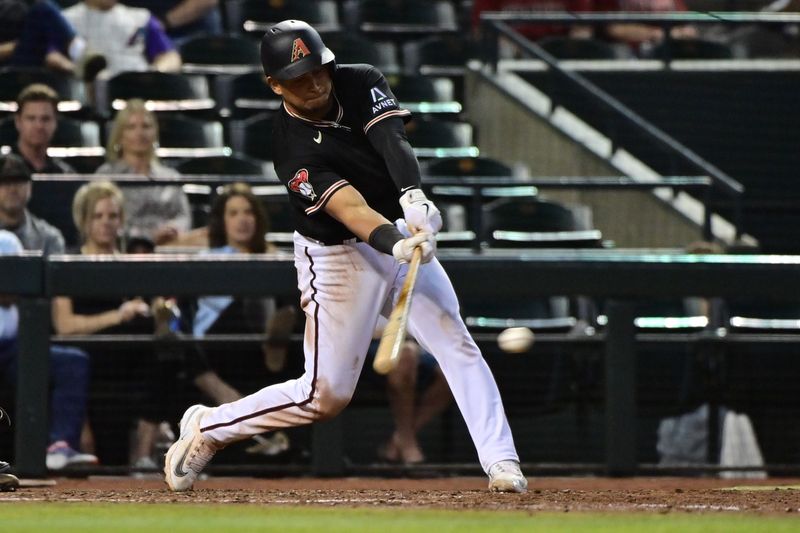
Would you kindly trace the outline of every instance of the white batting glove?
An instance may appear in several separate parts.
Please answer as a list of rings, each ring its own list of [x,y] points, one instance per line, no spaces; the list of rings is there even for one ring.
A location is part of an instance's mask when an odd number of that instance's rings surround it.
[[[439,210],[425,195],[421,189],[412,189],[407,191],[400,197],[399,201],[404,213],[404,218],[408,226],[412,233],[423,232],[434,234],[438,233],[442,227],[442,218]]]
[[[399,241],[393,246],[392,252],[395,259],[400,263],[407,263],[411,261],[414,249],[419,246],[422,252],[421,262],[426,263],[430,262],[434,256],[436,251],[436,241],[434,237],[431,233],[421,232]]]

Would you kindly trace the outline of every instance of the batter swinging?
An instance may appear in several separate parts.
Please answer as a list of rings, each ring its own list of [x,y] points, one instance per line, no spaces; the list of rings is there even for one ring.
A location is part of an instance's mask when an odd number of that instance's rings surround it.
[[[270,88],[284,100],[274,123],[273,149],[276,172],[287,187],[296,230],[294,237],[295,262],[305,315],[305,373],[298,379],[267,387],[237,401],[214,408],[197,405],[188,408],[180,423],[180,438],[166,454],[165,478],[172,491],[189,490],[214,453],[228,444],[267,431],[310,423],[335,416],[348,404],[354,392],[377,319],[390,297],[400,291],[414,247],[421,246],[423,255],[409,321],[409,333],[438,360],[464,418],[493,491],[522,492],[527,489],[495,380],[460,316],[458,302],[449,279],[435,256],[435,233],[441,229],[441,214],[420,188],[420,168],[403,130],[409,111],[400,108],[382,73],[370,65],[338,65],[314,28],[301,21],[287,20],[270,27],[261,41],[261,58]]]

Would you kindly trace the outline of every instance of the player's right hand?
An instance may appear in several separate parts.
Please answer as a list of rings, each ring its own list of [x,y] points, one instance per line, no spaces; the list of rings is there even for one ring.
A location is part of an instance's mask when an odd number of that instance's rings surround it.
[[[418,246],[421,248],[422,254],[421,259],[422,263],[428,263],[434,257],[436,250],[436,241],[432,233],[420,232],[410,237],[400,240],[393,246],[392,253],[396,260],[401,263],[407,263],[411,261],[414,249]]]

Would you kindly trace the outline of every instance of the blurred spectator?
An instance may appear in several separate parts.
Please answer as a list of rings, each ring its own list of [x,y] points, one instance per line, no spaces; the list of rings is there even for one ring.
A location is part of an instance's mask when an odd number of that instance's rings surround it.
[[[0,229],[9,230],[17,236],[26,250],[42,251],[45,255],[64,252],[64,239],[60,231],[28,211],[27,206],[31,198],[31,175],[30,170],[22,158],[14,154],[10,154],[0,158]]]
[[[270,341],[250,352],[243,348],[232,361],[229,347],[198,346],[197,358],[192,366],[194,384],[218,404],[227,403],[240,399],[243,395],[219,376],[215,369],[219,369],[225,378],[250,393],[263,387],[265,373],[276,373],[285,369],[290,335],[295,321],[295,312],[292,306],[279,307],[274,298],[245,298],[226,296],[205,296],[198,299],[193,325],[193,334],[199,338],[207,334],[268,334]],[[214,200],[209,217],[209,254],[244,254],[265,253],[268,248],[265,238],[269,223],[264,207],[246,184],[234,184],[226,187]],[[288,449],[288,437],[282,432],[276,432],[268,438],[258,436],[253,439],[258,442],[247,450],[272,455]]]
[[[480,13],[487,11],[518,12],[540,11],[559,12],[568,12],[591,11],[593,0],[474,0],[472,11],[472,24],[476,33],[480,33]],[[555,35],[568,36],[579,38],[591,38],[592,32],[590,27],[583,26],[535,23],[529,23],[515,24],[512,20],[510,23],[517,31],[530,40],[535,41],[544,37]]]
[[[96,464],[98,459],[93,454],[79,453],[81,433],[86,413],[89,377],[89,363],[87,354],[76,348],[51,345],[49,361],[51,386],[49,432],[49,444],[46,457],[46,466],[52,470],[59,470],[69,466]],[[6,382],[13,383],[17,374],[16,364],[19,355],[18,336],[19,313],[13,299],[9,297],[0,297],[0,374],[4,374]],[[22,253],[23,245],[14,234],[5,230],[0,230],[0,255],[15,254]],[[0,179],[4,184],[6,179],[16,177],[7,175],[8,165],[4,164]]]
[[[97,169],[96,174],[140,174],[154,179],[163,178],[174,178],[180,175],[177,171],[161,164],[155,154],[158,143],[158,123],[153,113],[146,109],[143,100],[134,99],[127,102],[126,107],[118,112],[113,123],[106,150],[107,161]],[[125,211],[126,215],[125,232],[126,237],[146,237],[158,245],[175,242],[182,234],[186,234],[191,229],[191,211],[188,198],[178,184],[164,185],[131,185],[123,187],[125,194]]]
[[[417,438],[419,431],[452,403],[452,396],[445,377],[433,356],[420,348],[414,340],[407,339],[401,350],[396,367],[386,376],[387,393],[395,427],[393,434],[378,450],[378,457],[386,461],[407,464],[424,463],[425,457]],[[382,327],[375,332],[375,339],[370,347],[369,356],[374,357],[382,331]]]
[[[11,150],[21,156],[32,173],[48,173],[52,174],[69,173],[75,173],[71,166],[59,159],[48,156],[47,151],[57,127],[58,106],[59,96],[50,86],[37,83],[25,87],[17,97],[17,110],[15,114],[15,124],[18,134],[17,144]]]
[[[120,334],[153,334],[156,327],[152,315],[150,305],[140,298],[127,299],[113,298],[75,298],[56,296],[53,302],[53,326],[59,335]],[[113,371],[118,376],[121,370],[127,382],[141,385],[145,390],[131,390],[128,394],[144,396],[137,410],[138,417],[135,443],[131,453],[131,460],[137,467],[155,467],[152,457],[160,422],[168,417],[167,410],[170,386],[174,375],[168,371],[170,367],[156,357],[155,349],[146,350],[136,349],[134,367],[120,369],[120,363],[113,364]],[[78,191],[72,204],[74,222],[80,233],[82,241],[79,253],[85,255],[115,255],[121,253],[118,246],[124,218],[123,195],[117,185],[104,181],[86,183]],[[109,369],[103,360],[96,362],[95,367]],[[126,357],[119,357],[121,361],[131,360]]]
[[[214,35],[222,33],[222,26],[219,8],[219,0],[126,0],[126,4],[132,7],[145,8],[151,11],[159,20],[177,47],[194,37],[200,35]]]
[[[146,9],[128,7],[113,0],[84,0],[62,11],[66,18],[75,28],[78,34],[85,39],[89,50],[103,55],[107,62],[107,74],[111,76],[124,71],[143,71],[151,69],[162,71],[179,71],[181,67],[181,58],[160,22]]]
[[[661,26],[635,23],[616,23],[608,25],[603,32],[610,40],[625,43],[638,53],[645,53],[664,40],[664,30]],[[668,12],[678,12],[688,10],[683,0],[594,0],[596,11],[643,12],[651,13]],[[692,39],[697,37],[698,33],[696,27],[691,25],[681,25],[671,27],[670,34],[671,39]]]
[[[0,0],[0,62],[15,67],[47,67],[74,74],[77,60],[85,55],[85,41],[77,35],[75,29],[62,15],[59,7],[49,0]]]
[[[744,50],[744,55],[753,58],[778,58],[795,59],[800,57],[800,25],[796,24],[774,25],[716,25],[709,27],[704,27],[703,35],[708,38],[725,42],[738,49]],[[748,4],[747,9],[755,9],[763,13],[800,13],[800,0],[761,0],[755,2],[755,6]],[[738,6],[741,11],[743,6]]]

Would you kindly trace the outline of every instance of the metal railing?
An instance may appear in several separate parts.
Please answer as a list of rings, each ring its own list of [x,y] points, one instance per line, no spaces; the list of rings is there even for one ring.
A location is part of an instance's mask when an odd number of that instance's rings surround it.
[[[499,58],[498,40],[502,35],[520,49],[526,56],[538,59],[548,65],[551,76],[565,81],[586,96],[590,103],[623,123],[630,125],[660,148],[673,155],[713,181],[713,190],[717,190],[730,198],[734,206],[733,222],[737,238],[741,236],[742,216],[741,197],[745,191],[742,184],[606,92],[578,72],[562,68],[558,59],[514,30],[513,24],[530,22],[603,25],[613,22],[645,22],[663,25],[667,28],[680,24],[721,22],[734,23],[754,22],[763,23],[777,23],[800,22],[800,15],[739,14],[735,13],[677,13],[655,14],[627,13],[554,13],[546,12],[514,13],[491,12],[481,14],[481,19],[488,65],[497,73]],[[612,152],[618,147],[620,140],[617,128],[608,128],[603,133],[610,138]],[[707,210],[703,226],[704,238],[713,239],[711,224],[711,213]],[[553,105],[551,113],[556,109]]]
[[[555,294],[609,297],[608,323],[601,341],[605,348],[605,413],[606,419],[605,472],[617,475],[631,475],[640,471],[636,453],[635,345],[637,337],[633,324],[634,301],[643,298],[690,295],[767,299],[774,302],[793,302],[800,293],[800,256],[763,256],[697,255],[608,251],[518,251],[490,250],[478,255],[464,249],[439,253],[458,293],[475,297],[500,298],[508,301]],[[55,256],[45,259],[34,253],[0,257],[0,294],[20,295],[20,352],[27,355],[19,359],[18,369],[15,453],[16,469],[24,475],[42,476],[46,474],[44,460],[47,441],[48,346],[50,337],[50,297],[55,295],[108,296],[173,294],[177,295],[222,294],[259,296],[295,294],[296,278],[291,260],[282,255],[244,256],[178,256],[164,255],[116,257]],[[341,474],[346,470],[341,456],[322,451],[311,459],[314,473]],[[315,425],[313,442],[342,443],[342,428],[333,421]],[[723,336],[714,341],[727,342]]]

